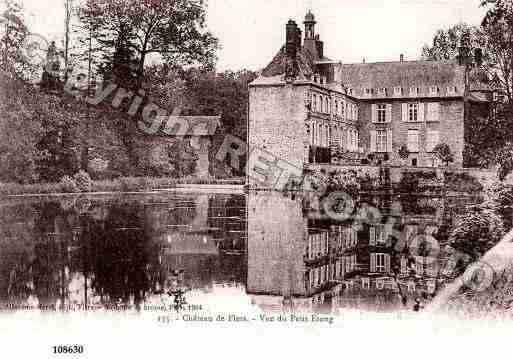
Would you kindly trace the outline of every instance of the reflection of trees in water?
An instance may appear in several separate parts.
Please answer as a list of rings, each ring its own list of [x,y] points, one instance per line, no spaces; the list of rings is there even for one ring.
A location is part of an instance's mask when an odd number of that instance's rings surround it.
[[[48,305],[55,304],[58,299],[64,300],[66,293],[66,289],[68,282],[66,276],[66,268],[69,264],[68,249],[71,228],[70,223],[74,218],[72,211],[63,211],[58,203],[42,203],[38,208],[40,214],[35,223],[35,238],[36,242],[34,250],[34,259],[31,264],[32,275],[34,287],[34,293],[39,300],[39,304]]]
[[[116,204],[111,207],[104,223],[85,215],[82,219],[83,234],[81,239],[82,243],[82,257],[84,268],[88,274],[92,276],[92,288],[104,301],[112,303],[119,302],[128,304],[133,300],[136,305],[140,304],[148,293],[153,289],[160,276],[158,268],[158,246],[152,242],[148,235],[144,217],[144,207],[137,204]]]
[[[151,294],[164,294],[169,289],[181,288],[186,276],[192,282],[210,283],[214,281],[241,280],[238,273],[243,273],[242,257],[232,254],[212,257],[201,255],[202,260],[192,264],[191,272],[182,275],[182,280],[170,285],[173,269],[182,268],[176,264],[164,269],[167,264],[162,255],[162,234],[173,230],[184,235],[184,240],[195,239],[200,235],[194,232],[199,211],[198,202],[192,199],[184,198],[164,206],[144,205],[139,202],[124,202],[84,201],[69,198],[53,202],[42,202],[35,205],[25,205],[32,214],[12,218],[0,212],[0,224],[7,222],[9,226],[1,226],[0,232],[5,236],[14,236],[15,242],[2,241],[0,251],[0,299],[12,302],[26,303],[31,295],[44,305],[80,301],[89,304],[108,303],[139,304]],[[231,249],[244,249],[243,232],[245,228],[244,218],[225,222],[226,241],[231,243]],[[223,217],[236,217],[244,214],[244,198],[230,198],[222,200]],[[16,224],[25,229],[27,240],[21,244],[17,239],[23,237]],[[212,202],[207,201],[204,210],[206,218],[210,217]],[[181,226],[190,226],[192,237],[188,237],[190,232],[182,230]],[[205,225],[197,230],[206,230]]]
[[[0,301],[6,301],[19,303],[23,303],[32,292],[30,265],[33,258],[33,249],[32,232],[34,225],[34,218],[36,213],[32,205],[23,205],[0,206]]]

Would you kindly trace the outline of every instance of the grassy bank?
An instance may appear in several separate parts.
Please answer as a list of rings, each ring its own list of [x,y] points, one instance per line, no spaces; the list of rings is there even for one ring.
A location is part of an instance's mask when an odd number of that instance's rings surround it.
[[[15,183],[0,183],[0,196],[32,194],[57,194],[75,193],[116,192],[142,192],[163,189],[171,189],[181,185],[191,184],[202,185],[242,185],[246,182],[244,178],[235,178],[223,180],[212,178],[199,178],[195,177],[173,178],[159,178],[137,177],[125,177],[111,180],[91,181],[86,188],[80,189],[65,182],[53,183],[40,183],[23,185]]]

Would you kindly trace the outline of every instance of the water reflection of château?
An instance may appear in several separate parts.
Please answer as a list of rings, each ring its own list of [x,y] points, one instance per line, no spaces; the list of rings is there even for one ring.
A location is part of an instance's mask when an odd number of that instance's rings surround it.
[[[248,200],[248,274],[247,289],[254,302],[266,310],[336,311],[341,308],[351,307],[374,310],[389,310],[412,306],[416,298],[427,300],[447,279],[441,274],[449,256],[445,249],[453,215],[462,205],[461,200],[423,196],[359,196],[353,218],[343,221],[334,220],[325,214],[319,196],[313,196],[291,199],[280,194],[260,193],[250,193]],[[440,250],[432,261],[433,252],[422,250],[422,245],[412,254],[406,249],[400,251],[392,232],[401,234],[401,238],[409,244],[415,238],[422,242],[421,234],[433,236],[440,245]],[[365,220],[365,214],[369,207],[377,209],[382,217],[380,221]],[[393,227],[385,224],[393,222]]]

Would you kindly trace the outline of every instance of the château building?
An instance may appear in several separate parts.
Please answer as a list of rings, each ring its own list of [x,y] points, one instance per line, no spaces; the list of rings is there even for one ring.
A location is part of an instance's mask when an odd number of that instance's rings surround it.
[[[379,161],[394,165],[404,165],[420,167],[433,167],[439,165],[432,151],[438,143],[448,143],[454,156],[454,166],[463,167],[465,144],[470,135],[469,124],[471,111],[487,117],[491,110],[490,105],[493,95],[491,89],[472,76],[473,70],[463,60],[445,61],[406,61],[403,55],[395,62],[346,64],[328,59],[324,53],[324,45],[316,31],[316,22],[313,14],[309,11],[304,20],[304,33],[292,19],[286,24],[286,43],[257,79],[250,84],[249,107],[249,142],[250,152],[256,148],[269,152],[280,159],[300,168],[313,164],[337,162],[336,157],[357,164]],[[399,148],[407,148],[408,158],[399,157]]]

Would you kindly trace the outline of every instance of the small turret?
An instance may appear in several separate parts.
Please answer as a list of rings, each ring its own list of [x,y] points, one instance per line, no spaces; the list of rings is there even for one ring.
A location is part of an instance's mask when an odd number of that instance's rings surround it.
[[[304,48],[309,51],[312,56],[317,60],[322,58],[324,54],[323,53],[323,43],[320,39],[319,35],[316,34],[315,29],[316,22],[315,17],[311,11],[306,14],[304,23],[305,27],[305,33]]]

